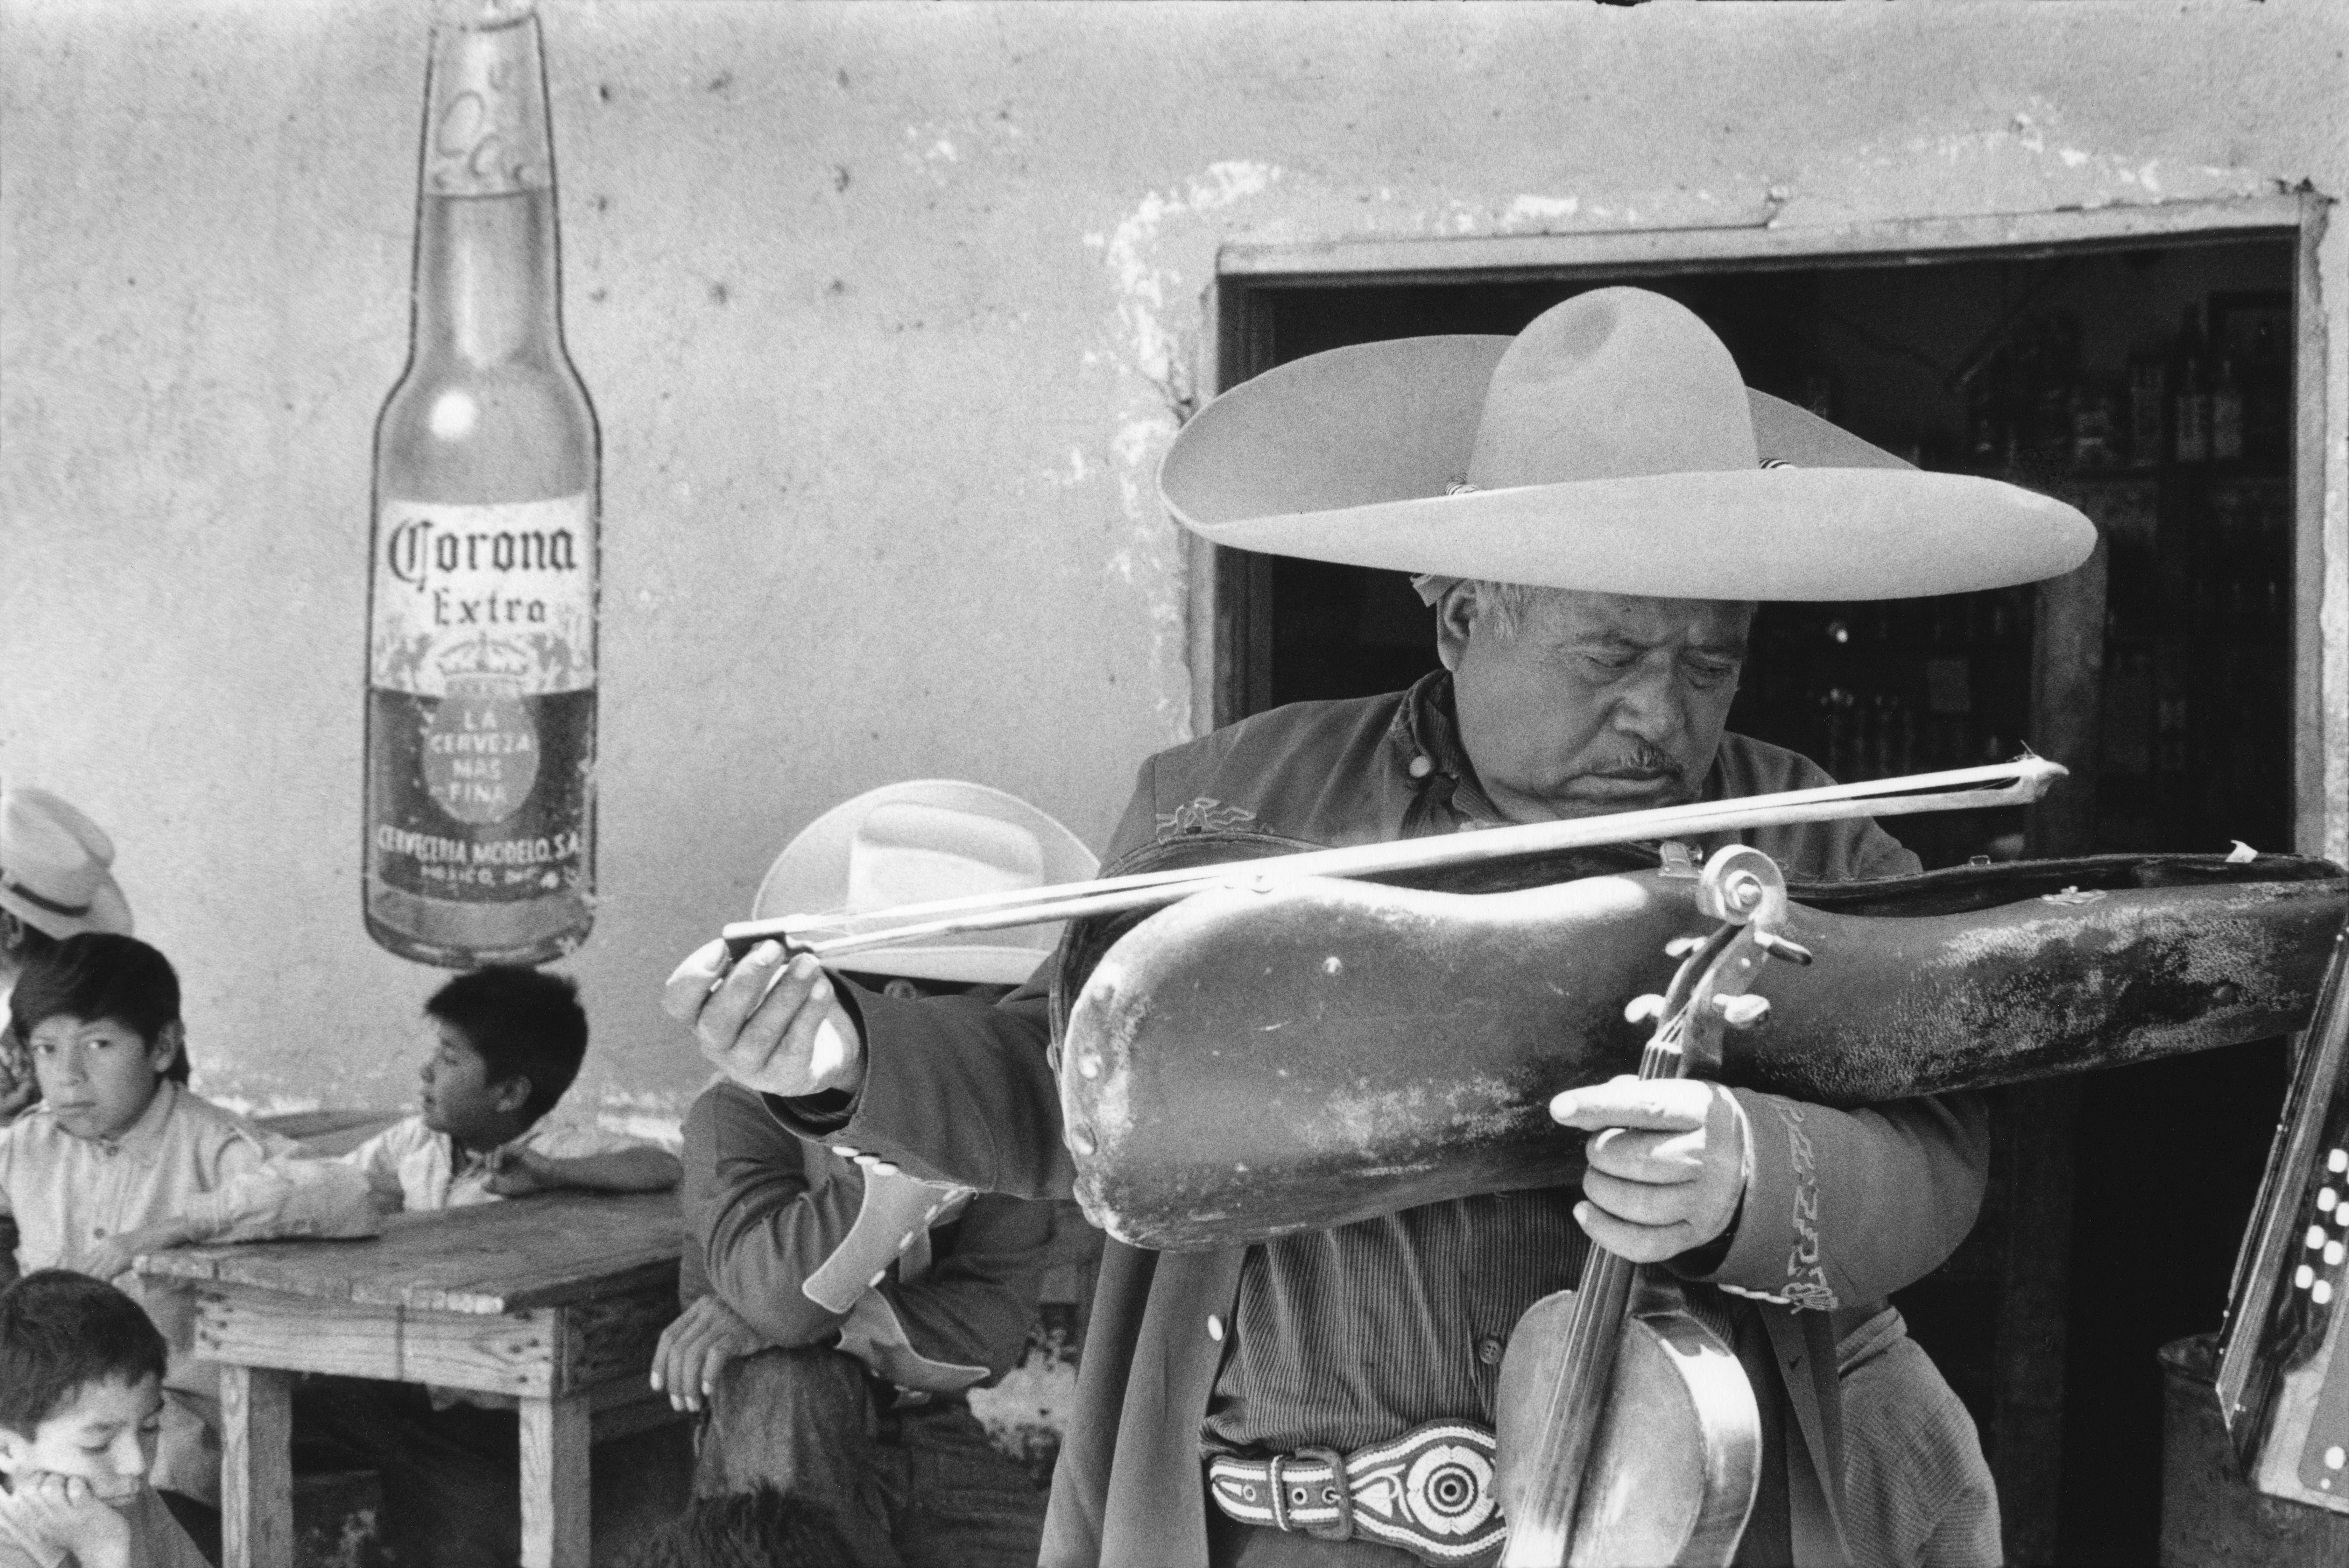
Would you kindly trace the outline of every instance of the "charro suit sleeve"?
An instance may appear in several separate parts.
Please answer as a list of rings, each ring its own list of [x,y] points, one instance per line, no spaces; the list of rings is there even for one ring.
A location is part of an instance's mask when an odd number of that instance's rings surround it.
[[[1732,1241],[1718,1266],[1698,1276],[1728,1288],[1822,1310],[1873,1300],[1915,1281],[1947,1259],[1972,1226],[1985,1187],[1989,1148],[1989,1113],[1980,1095],[1921,1098],[1848,1112],[1747,1089],[1733,1089],[1749,1130],[1747,1188]]]
[[[864,1079],[845,1119],[827,1115],[812,1100],[767,1098],[777,1121],[794,1133],[880,1157],[918,1179],[1028,1199],[1069,1199],[1075,1171],[1063,1144],[1057,1083],[1047,1058],[1050,1024],[1048,995],[1041,975],[991,1007],[962,996],[898,1001],[840,980],[859,1018],[864,1050]],[[1106,857],[1109,864],[1155,836],[1154,762],[1146,762]]]

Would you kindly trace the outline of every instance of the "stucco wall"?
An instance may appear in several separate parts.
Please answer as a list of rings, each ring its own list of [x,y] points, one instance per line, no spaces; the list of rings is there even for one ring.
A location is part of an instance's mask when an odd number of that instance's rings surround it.
[[[961,775],[1028,794],[1099,845],[1142,754],[1185,734],[1193,707],[1183,544],[1156,511],[1150,473],[1195,377],[1204,289],[1219,243],[1736,223],[1806,224],[2349,189],[2349,14],[2322,4],[1903,5],[917,7],[546,0],[571,344],[605,429],[601,914],[576,958],[599,1042],[581,1090],[611,1115],[674,1116],[704,1074],[655,1002],[674,959],[744,906],[767,860],[800,822],[844,795],[902,776]],[[400,1102],[410,1084],[415,1004],[441,977],[377,951],[358,921],[360,692],[370,422],[402,363],[426,10],[419,3],[0,4],[0,775],[66,790],[114,831],[140,927],[182,966],[200,1087],[259,1105]],[[2338,416],[2326,451],[2328,691],[2349,692],[2349,592]],[[2332,237],[2323,266],[2332,342],[2343,341],[2345,241]],[[2344,718],[2335,711],[2328,852],[2344,852]],[[2338,352],[2324,372],[2330,408],[2344,407]]]

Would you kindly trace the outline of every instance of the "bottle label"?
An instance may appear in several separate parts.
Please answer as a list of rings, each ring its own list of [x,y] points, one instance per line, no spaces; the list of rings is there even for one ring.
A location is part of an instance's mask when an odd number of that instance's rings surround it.
[[[590,689],[594,685],[595,563],[588,498],[585,494],[543,500],[487,505],[459,505],[387,500],[378,531],[370,663],[371,685],[436,698],[450,694],[452,681],[492,676],[528,695]]]
[[[411,893],[461,902],[514,902],[556,891],[579,876],[594,748],[595,560],[589,497],[579,495],[523,503],[458,505],[386,500],[377,531],[370,645],[369,860],[377,876]]]

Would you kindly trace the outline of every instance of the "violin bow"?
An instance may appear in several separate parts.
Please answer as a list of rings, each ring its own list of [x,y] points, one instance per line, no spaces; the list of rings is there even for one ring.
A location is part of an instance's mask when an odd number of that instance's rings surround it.
[[[830,963],[859,952],[960,933],[1002,929],[1164,906],[1216,886],[1262,890],[1300,877],[1368,877],[1444,866],[1487,862],[1612,844],[1705,835],[1750,828],[2025,804],[2040,799],[2066,769],[2029,753],[2013,762],[1711,801],[1176,869],[904,905],[851,914],[797,914],[728,924],[720,934],[736,957],[771,939]]]

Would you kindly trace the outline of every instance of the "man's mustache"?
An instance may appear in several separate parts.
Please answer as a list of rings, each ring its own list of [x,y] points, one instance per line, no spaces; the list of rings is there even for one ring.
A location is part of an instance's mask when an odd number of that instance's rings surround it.
[[[1620,754],[1585,770],[1589,776],[1628,779],[1665,778],[1679,780],[1682,770],[1678,760],[1670,754],[1651,746],[1638,744]]]

